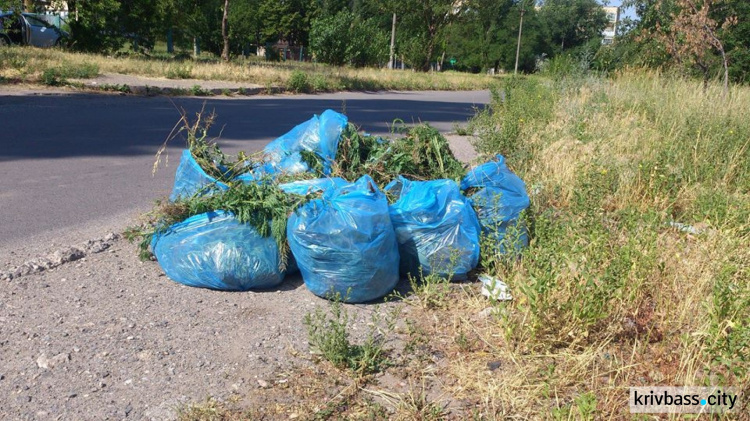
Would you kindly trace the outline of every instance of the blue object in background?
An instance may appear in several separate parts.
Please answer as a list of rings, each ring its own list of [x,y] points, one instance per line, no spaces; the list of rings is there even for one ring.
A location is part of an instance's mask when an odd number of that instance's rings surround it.
[[[329,174],[331,165],[336,156],[340,136],[348,121],[346,116],[331,110],[326,110],[319,116],[315,115],[309,120],[298,125],[288,132],[267,145],[264,149],[267,161],[275,172],[284,172],[292,174],[309,170],[308,166],[302,161],[300,151],[305,150],[313,152],[324,160],[324,174]]]
[[[443,179],[427,181],[411,181],[400,176],[397,180],[393,181],[384,189],[399,199],[389,207],[391,220],[395,230],[398,242],[401,262],[400,267],[402,274],[410,273],[414,276],[434,274],[455,280],[465,280],[469,271],[477,266],[480,253],[480,226],[475,212],[470,202],[462,195],[458,185],[453,180]]]
[[[231,291],[271,288],[281,283],[285,273],[279,269],[280,255],[276,242],[272,237],[261,237],[253,227],[248,224],[239,223],[231,213],[219,210],[194,216],[169,227],[166,232],[154,236],[151,244],[152,250],[163,270],[170,279],[189,286]]]
[[[322,198],[310,201],[295,212],[289,219],[287,227],[288,241],[308,289],[316,295],[326,298],[338,296],[345,302],[363,302],[377,299],[391,292],[399,280],[399,256],[396,236],[391,222],[386,198],[371,178],[366,175],[355,182],[324,191]]]
[[[197,194],[199,195],[210,194],[214,192],[227,190],[229,187],[224,183],[220,182],[205,172],[196,161],[189,150],[185,149],[182,153],[179,166],[176,171],[173,189],[169,199],[171,201],[175,201],[179,198],[188,198]]]
[[[502,155],[496,155],[497,160],[485,163],[470,170],[461,182],[461,190],[467,190],[473,188],[479,189],[470,198],[475,208],[484,235],[494,239],[501,253],[518,252],[528,245],[528,233],[520,218],[521,212],[531,204],[523,181],[509,170]]]

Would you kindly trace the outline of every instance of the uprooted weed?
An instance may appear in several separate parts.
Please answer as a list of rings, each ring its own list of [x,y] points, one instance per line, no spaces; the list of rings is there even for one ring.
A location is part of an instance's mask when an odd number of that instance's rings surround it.
[[[405,129],[405,136],[389,140],[359,132],[354,125],[349,124],[341,134],[335,159],[331,166],[331,175],[352,181],[367,173],[382,187],[400,175],[414,180],[451,179],[459,181],[466,173],[463,163],[457,160],[450,149],[447,139],[436,129],[426,124]],[[322,158],[312,153],[303,153],[303,159],[312,171],[322,175],[323,165]]]
[[[179,109],[180,117],[162,145],[157,152],[152,172],[156,172],[161,161],[161,157],[170,141],[182,135],[186,142],[186,146],[199,166],[210,176],[221,182],[229,183],[238,176],[248,172],[255,168],[255,157],[251,157],[240,151],[235,159],[225,155],[218,146],[217,139],[221,136],[212,137],[208,134],[215,122],[217,114],[213,111],[205,112],[205,101],[200,111],[195,114],[192,120],[185,109]]]
[[[287,194],[278,188],[278,182],[264,182],[239,184],[225,191],[212,195],[181,198],[173,202],[160,200],[152,211],[146,215],[146,222],[139,227],[130,227],[125,234],[131,241],[139,240],[140,257],[146,259],[150,257],[149,247],[154,236],[164,233],[171,225],[182,221],[194,215],[220,210],[232,213],[240,223],[248,223],[263,237],[271,236],[278,246],[281,258],[281,269],[286,267],[289,248],[286,236],[287,218],[294,210],[314,197],[312,193],[305,196]]]

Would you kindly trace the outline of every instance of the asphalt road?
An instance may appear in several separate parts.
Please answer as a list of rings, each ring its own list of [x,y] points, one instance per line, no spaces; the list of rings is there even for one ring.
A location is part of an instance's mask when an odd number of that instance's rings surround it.
[[[116,220],[125,223],[139,212],[149,208],[153,200],[169,194],[183,143],[176,139],[169,144],[169,167],[161,167],[153,178],[151,172],[155,153],[179,118],[178,107],[194,113],[205,104],[207,110],[215,110],[218,115],[215,134],[222,130],[220,144],[226,152],[255,151],[293,127],[328,108],[346,113],[351,121],[370,133],[387,134],[394,120],[400,119],[407,123],[428,122],[442,131],[449,132],[455,122],[464,122],[490,99],[487,91],[471,92],[347,93],[318,95],[280,96],[258,96],[246,98],[195,98],[141,97],[75,94],[58,96],[0,95],[0,251],[39,239],[54,241],[56,233],[88,235],[92,231],[105,228]]]

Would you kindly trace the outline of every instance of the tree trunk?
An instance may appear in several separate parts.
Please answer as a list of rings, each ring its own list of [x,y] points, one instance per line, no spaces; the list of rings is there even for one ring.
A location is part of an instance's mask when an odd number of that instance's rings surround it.
[[[434,50],[434,39],[431,38],[427,45],[425,61],[424,61],[421,69],[420,70],[424,72],[428,72],[430,70],[431,60]]]
[[[225,61],[229,61],[229,48],[230,50],[228,31],[228,18],[229,4],[229,0],[225,0],[224,3],[222,22],[222,28],[223,48],[221,57]]]

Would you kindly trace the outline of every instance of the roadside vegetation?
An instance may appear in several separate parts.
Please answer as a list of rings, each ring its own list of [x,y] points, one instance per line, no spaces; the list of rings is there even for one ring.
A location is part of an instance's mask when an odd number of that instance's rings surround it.
[[[292,403],[251,407],[253,416],[299,416],[309,419],[496,419],[515,417],[527,419],[628,419],[627,387],[643,385],[731,385],[746,395],[750,390],[750,106],[750,89],[734,86],[723,100],[723,87],[717,83],[702,89],[702,82],[640,70],[605,77],[554,75],[509,79],[494,93],[492,107],[476,116],[465,130],[474,133],[478,150],[485,154],[502,153],[527,186],[533,202],[526,216],[532,240],[520,259],[508,259],[498,254],[484,254],[481,270],[508,283],[514,300],[497,303],[480,295],[477,283],[451,283],[435,277],[412,281],[411,290],[395,297],[400,312],[392,326],[382,321],[372,324],[381,327],[375,348],[378,359],[365,370],[350,346],[342,304],[334,303],[327,320],[322,309],[308,317],[311,347],[323,351],[312,366],[300,369],[286,384],[248,393],[266,400],[298,390]],[[212,401],[213,408],[231,419],[242,408]],[[203,404],[186,409],[183,419],[202,419]],[[728,420],[748,412],[748,401]]]
[[[262,59],[237,59],[227,63],[209,58],[201,60],[181,59],[157,59],[134,56],[114,57],[49,49],[45,50],[27,47],[0,48],[0,77],[7,82],[42,84],[52,86],[69,84],[71,79],[83,79],[92,78],[104,73],[111,73],[171,79],[186,79],[231,81],[248,87],[261,86],[268,92],[281,91],[300,93],[327,92],[346,90],[463,90],[486,89],[498,78],[489,76],[455,72],[427,73],[417,73],[409,71],[391,71],[384,69],[338,67],[322,64],[299,62],[268,62]]]

